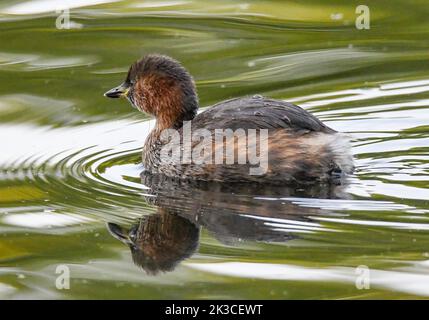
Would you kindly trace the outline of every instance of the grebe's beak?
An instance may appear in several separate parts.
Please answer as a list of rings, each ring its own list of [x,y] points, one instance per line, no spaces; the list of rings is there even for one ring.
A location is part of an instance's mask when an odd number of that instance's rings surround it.
[[[130,85],[124,82],[118,86],[114,88],[113,88],[105,93],[104,92],[104,96],[111,98],[115,98],[126,97],[130,89]]]
[[[125,229],[118,225],[117,224],[108,222],[106,226],[110,234],[115,238],[128,245],[133,245],[133,243],[130,238],[129,239],[128,233]]]

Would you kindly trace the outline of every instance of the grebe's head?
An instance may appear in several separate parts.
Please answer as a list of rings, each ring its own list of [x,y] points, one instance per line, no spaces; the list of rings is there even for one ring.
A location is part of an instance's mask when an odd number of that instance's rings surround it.
[[[164,272],[172,271],[181,261],[191,256],[196,250],[198,246],[199,236],[199,228],[187,219],[176,214],[170,213],[163,209],[159,208],[158,213],[146,216],[128,230],[114,223],[107,223],[108,230],[112,236],[129,246],[134,263],[143,268],[148,274],[156,274],[161,271]]]
[[[192,120],[196,114],[198,107],[198,99],[194,82],[191,75],[187,71],[179,62],[169,57],[161,55],[152,54],[146,56],[132,64],[128,72],[127,78],[122,84],[110,90],[104,94],[106,97],[113,98],[126,97],[136,109],[152,115],[156,117],[158,126],[163,128],[181,127],[184,121]]]

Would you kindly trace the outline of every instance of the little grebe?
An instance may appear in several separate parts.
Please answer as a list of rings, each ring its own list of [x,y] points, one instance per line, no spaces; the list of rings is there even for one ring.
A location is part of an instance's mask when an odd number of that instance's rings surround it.
[[[199,106],[195,85],[192,77],[178,61],[164,55],[148,55],[131,65],[126,80],[120,85],[106,92],[105,96],[112,98],[126,97],[136,109],[156,117],[156,125],[147,138],[143,150],[143,164],[147,173],[160,174],[179,179],[227,182],[257,182],[267,184],[277,184],[323,182],[337,181],[345,173],[353,173],[353,159],[349,149],[348,139],[324,124],[314,116],[298,106],[279,100],[268,99],[258,95],[251,97],[236,98],[219,103],[198,114],[197,110]],[[222,161],[213,161],[217,154],[204,151],[203,161],[184,161],[183,152],[187,143],[193,156],[197,152],[200,156],[201,148],[193,136],[190,142],[185,141],[187,123],[190,124],[193,131],[204,130],[216,137],[221,133],[221,146],[212,144],[213,140],[209,140],[209,146],[220,152]],[[250,173],[255,164],[248,154],[251,148],[257,150],[255,155],[262,159],[262,153],[266,150],[268,160],[264,169]],[[233,155],[238,158],[244,154],[244,162],[228,162],[226,150],[232,145]],[[179,162],[177,157],[166,161],[163,157],[163,148],[168,145],[169,155],[178,153],[183,156]],[[167,140],[162,133],[171,130],[176,130],[180,141],[172,144],[172,134]],[[249,136],[240,146],[236,133],[240,130],[248,130]],[[259,131],[260,146],[249,137],[252,131]],[[234,135],[232,140],[226,139],[225,130],[232,130]],[[262,134],[264,128],[267,134]],[[263,148],[264,142],[268,148]]]

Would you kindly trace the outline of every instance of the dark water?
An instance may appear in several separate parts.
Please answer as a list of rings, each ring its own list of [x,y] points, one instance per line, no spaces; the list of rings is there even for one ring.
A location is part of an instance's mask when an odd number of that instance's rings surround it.
[[[370,30],[355,29],[355,8],[360,3],[353,1],[249,1],[239,4],[233,1],[73,1],[71,29],[56,29],[55,1],[39,0],[24,3],[7,0],[0,4],[0,298],[267,298],[280,299],[307,298],[424,298],[429,297],[429,7],[426,1],[384,0],[369,3],[371,22]],[[278,189],[180,184],[169,181],[150,181],[141,177],[140,150],[153,122],[130,107],[125,101],[107,100],[101,94],[122,80],[129,64],[143,54],[153,52],[166,53],[181,61],[195,77],[202,107],[228,98],[256,93],[297,103],[325,121],[330,126],[351,135],[357,170],[346,186]],[[71,272],[70,290],[56,289],[57,266],[66,265]],[[370,289],[359,290],[356,285],[360,269],[367,267],[370,272]],[[140,244],[131,250],[123,243],[131,240]]]

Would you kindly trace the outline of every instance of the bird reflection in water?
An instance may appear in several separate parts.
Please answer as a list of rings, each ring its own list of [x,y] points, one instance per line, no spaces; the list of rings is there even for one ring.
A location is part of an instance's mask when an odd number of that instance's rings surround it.
[[[172,271],[182,261],[192,256],[198,247],[200,229],[203,227],[222,243],[232,245],[239,241],[254,241],[270,243],[275,242],[285,242],[297,237],[288,230],[276,227],[266,221],[281,222],[292,226],[301,223],[305,224],[312,221],[310,217],[320,214],[322,210],[318,208],[303,207],[286,200],[277,200],[292,197],[321,198],[344,198],[344,185],[327,184],[281,187],[254,185],[221,184],[209,182],[181,181],[161,176],[148,175],[143,172],[141,176],[142,183],[150,188],[144,199],[150,204],[156,206],[157,210],[156,214],[146,215],[140,218],[129,230],[114,223],[107,223],[108,231],[116,238],[129,246],[134,263],[142,268],[149,274]]]

